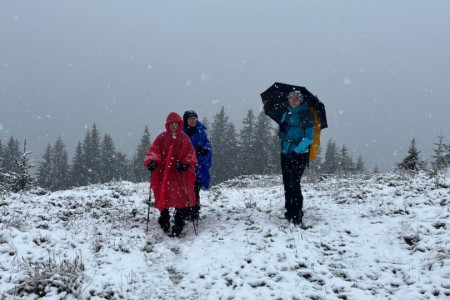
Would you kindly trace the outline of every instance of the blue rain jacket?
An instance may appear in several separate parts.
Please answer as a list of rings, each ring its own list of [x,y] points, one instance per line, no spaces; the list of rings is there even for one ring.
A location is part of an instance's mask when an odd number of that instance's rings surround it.
[[[196,151],[197,155],[198,163],[195,167],[195,171],[197,178],[197,180],[200,184],[202,188],[207,189],[209,188],[210,180],[210,175],[209,170],[211,166],[212,154],[211,143],[207,137],[206,130],[207,128],[199,121],[197,121],[196,131],[190,136],[191,143]],[[204,149],[208,150],[207,155],[200,155],[197,149],[197,145],[201,145]],[[184,126],[183,130],[186,134],[187,128]]]
[[[288,110],[282,115],[281,124],[285,123],[285,128],[279,132],[279,136],[281,143],[281,153],[286,154],[290,154],[293,152],[300,154],[309,152],[309,147],[312,143],[314,138],[314,121],[312,113],[309,110],[309,106],[306,102],[301,105],[294,108],[288,105]]]

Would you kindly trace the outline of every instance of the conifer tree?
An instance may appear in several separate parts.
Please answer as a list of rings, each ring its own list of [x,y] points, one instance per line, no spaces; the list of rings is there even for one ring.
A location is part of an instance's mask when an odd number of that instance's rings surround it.
[[[43,161],[39,162],[39,163],[36,176],[37,181],[37,185],[41,187],[42,188],[50,189],[52,184],[52,169],[53,171],[52,162],[52,154],[53,150],[51,145],[49,143],[46,148],[42,157]]]
[[[355,171],[360,174],[365,173],[365,168],[363,160],[361,155],[359,155],[357,161],[355,168]]]
[[[378,164],[376,164],[373,171],[374,174],[378,174],[379,173],[379,169]]]
[[[3,162],[2,164],[4,155],[3,151],[4,153],[2,142],[0,139],[0,172],[2,172],[3,166]]]
[[[117,164],[116,151],[115,146],[113,140],[109,134],[105,134],[101,143],[100,148],[100,166],[99,170],[100,170],[99,174],[100,182],[104,183],[109,182],[113,180],[118,178],[117,173],[118,173]]]
[[[278,135],[278,128],[274,128],[272,125],[271,131],[271,135],[269,139],[267,140],[269,152],[269,174],[280,174],[281,172],[280,151],[280,141]]]
[[[350,174],[354,172],[354,164],[352,158],[349,153],[347,148],[344,144],[338,154],[338,172],[342,174]]]
[[[0,141],[0,196],[4,194],[6,191],[6,176],[7,176],[3,171],[3,161],[4,153],[3,146],[1,140]]]
[[[69,171],[70,167],[68,161],[68,155],[66,147],[61,137],[58,137],[53,147],[52,160],[52,173],[51,171],[53,183],[51,186],[51,190],[64,190],[70,187],[69,175]]]
[[[334,142],[330,139],[327,144],[324,161],[321,169],[322,169],[324,174],[335,174],[338,170],[338,162],[339,164],[337,150],[335,142]]]
[[[91,131],[88,130],[86,134],[85,140],[83,143],[85,157],[86,167],[88,171],[87,177],[89,184],[101,182],[100,173],[101,173],[100,152],[100,146],[101,142],[100,133],[97,128],[95,122]]]
[[[415,171],[423,170],[425,168],[426,164],[420,157],[420,151],[417,149],[415,137],[411,141],[411,143],[406,156],[401,162],[396,165],[398,169],[410,170]]]
[[[25,139],[24,144],[24,150],[22,154],[21,154],[19,158],[14,157],[14,162],[17,166],[13,169],[18,171],[9,172],[8,180],[9,186],[12,192],[18,192],[26,189],[26,188],[34,179],[29,173],[29,169],[33,166],[29,162],[28,156],[32,153],[26,150],[26,141]]]
[[[433,161],[431,162],[431,166],[433,170],[438,171],[442,170],[448,167],[449,163],[446,158],[446,155],[448,155],[447,151],[446,146],[444,143],[444,138],[442,135],[438,137],[438,142],[433,144],[437,147],[433,150],[434,154],[432,155]]]
[[[254,174],[255,172],[254,164],[253,160],[255,151],[255,125],[256,119],[252,109],[250,109],[242,123],[242,128],[240,131],[238,141],[239,139],[238,159],[239,173],[242,175],[247,175]]]
[[[80,141],[77,145],[75,153],[70,171],[70,175],[71,183],[74,186],[83,186],[88,184],[88,176],[87,178],[88,170],[86,166],[85,157],[85,156],[82,144]]]
[[[22,156],[18,140],[17,140],[12,137],[10,137],[10,138],[3,150],[3,160],[2,162],[3,172],[8,173],[17,173],[20,171],[19,168],[19,161]]]
[[[128,170],[130,169],[129,162],[125,154],[119,151],[120,152],[116,152],[116,172],[115,179],[120,180],[130,180],[131,176],[129,174]]]
[[[310,176],[316,176],[322,173],[322,166],[323,164],[321,155],[322,153],[322,148],[319,148],[317,152],[317,156],[316,156],[315,160],[309,161],[309,167],[305,169],[305,175]]]
[[[211,126],[211,132],[210,139],[212,146],[212,150],[214,154],[212,159],[211,178],[211,184],[216,184],[225,181],[238,175],[237,160],[237,136],[234,125],[230,122],[228,117],[225,112],[224,107],[222,107],[219,113],[215,115],[214,120]]]
[[[138,146],[136,152],[133,157],[131,163],[131,178],[133,182],[144,182],[149,180],[149,171],[144,167],[143,163],[147,152],[151,144],[150,135],[147,125],[144,130],[144,133]]]
[[[256,121],[254,135],[252,140],[254,141],[253,143],[254,147],[253,158],[254,174],[270,174],[271,172],[270,157],[271,153],[270,148],[268,141],[270,140],[272,127],[271,126],[269,117],[265,115],[264,111],[261,111],[258,116]]]

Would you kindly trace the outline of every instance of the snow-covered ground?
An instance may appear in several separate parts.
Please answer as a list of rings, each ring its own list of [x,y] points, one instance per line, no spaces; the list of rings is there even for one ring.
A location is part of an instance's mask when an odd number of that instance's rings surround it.
[[[304,184],[305,208],[305,221],[311,228],[305,230],[289,225],[283,218],[283,195],[280,177],[248,177],[236,179],[202,192],[202,217],[195,234],[191,222],[186,227],[182,238],[172,238],[163,233],[157,223],[158,213],[152,208],[150,214],[149,229],[146,233],[148,184],[119,183],[85,187],[43,195],[28,193],[11,195],[0,200],[0,299],[146,299],[450,299],[450,196],[449,181],[439,187],[424,174],[414,177],[388,173],[348,179],[326,178]]]

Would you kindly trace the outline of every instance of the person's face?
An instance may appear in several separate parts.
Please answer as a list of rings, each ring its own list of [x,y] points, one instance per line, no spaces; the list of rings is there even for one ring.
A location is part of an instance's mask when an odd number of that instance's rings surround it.
[[[177,122],[169,122],[169,128],[172,133],[176,133],[178,129],[179,125],[179,123]]]
[[[295,107],[299,106],[302,102],[302,101],[299,97],[293,96],[295,97],[289,97],[288,100],[290,106],[295,108]]]
[[[197,117],[193,116],[192,116],[188,118],[187,121],[189,127],[195,127],[197,122]]]

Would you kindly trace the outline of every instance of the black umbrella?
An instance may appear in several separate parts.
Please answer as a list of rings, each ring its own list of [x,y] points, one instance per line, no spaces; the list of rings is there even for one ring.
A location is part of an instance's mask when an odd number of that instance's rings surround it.
[[[306,87],[292,85],[283,83],[276,82],[261,94],[265,114],[275,121],[278,124],[280,124],[282,115],[286,110],[288,105],[288,101],[287,96],[292,91],[300,91],[303,96],[305,101],[316,108],[321,122],[321,129],[328,128],[326,117],[325,107],[323,103],[319,101],[320,100],[305,88]]]

